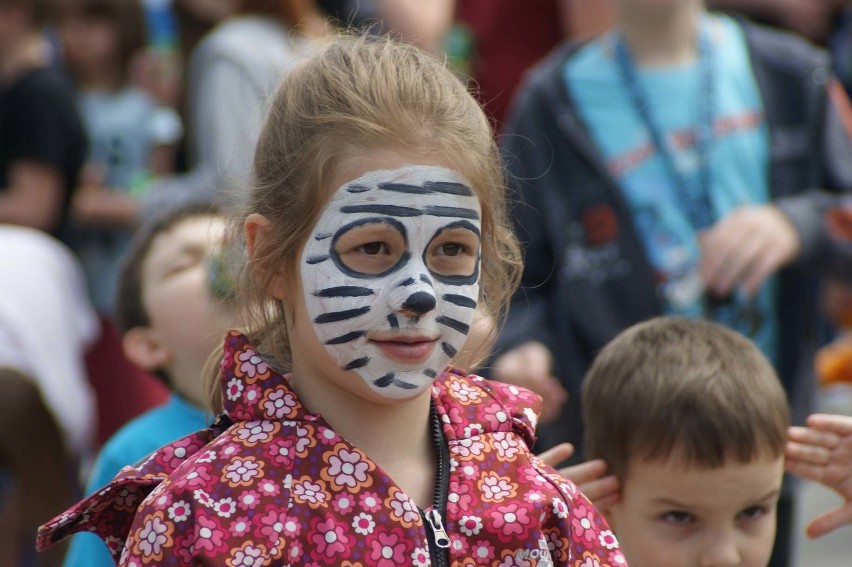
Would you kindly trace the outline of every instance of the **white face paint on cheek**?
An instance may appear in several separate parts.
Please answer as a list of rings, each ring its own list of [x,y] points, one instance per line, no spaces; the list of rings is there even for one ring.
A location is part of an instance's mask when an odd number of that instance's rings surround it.
[[[460,173],[436,166],[409,166],[397,169],[370,172],[338,188],[318,221],[302,253],[301,275],[308,315],[314,323],[316,335],[342,370],[353,370],[374,392],[391,399],[409,398],[423,391],[446,366],[464,344],[479,296],[479,258],[480,202]]]

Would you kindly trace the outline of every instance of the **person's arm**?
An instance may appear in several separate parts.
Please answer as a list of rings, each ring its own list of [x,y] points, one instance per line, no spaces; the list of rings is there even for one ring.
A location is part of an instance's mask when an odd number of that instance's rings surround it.
[[[61,172],[54,166],[37,162],[21,160],[13,163],[9,169],[8,175],[9,185],[0,194],[0,223],[5,223],[26,226],[54,233],[62,214],[63,198],[63,184]]]
[[[820,270],[837,269],[836,265],[850,262],[848,245],[831,237],[826,217],[829,208],[836,205],[838,195],[852,193],[852,107],[837,79],[832,79],[826,84],[824,116],[820,125],[818,158],[823,186],[776,199],[772,203],[737,209],[699,236],[699,242],[702,251],[701,274],[709,289],[722,297],[739,286],[748,294],[753,294],[766,279],[787,265],[808,265]]]
[[[543,189],[536,182],[550,166],[551,144],[531,123],[539,124],[546,119],[535,115],[546,112],[547,106],[534,86],[521,87],[501,137],[501,151],[506,162],[510,184],[515,190],[510,199],[515,232],[523,247],[524,267],[520,287],[513,296],[507,319],[499,337],[497,347],[500,353],[493,361],[491,376],[495,379],[527,388],[542,396],[544,403],[541,419],[546,422],[556,417],[567,400],[567,393],[553,373],[553,359],[550,342],[555,332],[552,328],[553,307],[551,301],[555,261],[555,252],[541,212],[545,205],[539,201]],[[558,348],[569,348],[566,344]]]
[[[846,525],[852,525],[852,416],[816,414],[808,418],[806,427],[791,427],[788,432],[785,467],[788,472],[820,483],[837,492],[845,501],[840,506],[812,520],[807,527],[807,534],[814,538],[819,537]]]

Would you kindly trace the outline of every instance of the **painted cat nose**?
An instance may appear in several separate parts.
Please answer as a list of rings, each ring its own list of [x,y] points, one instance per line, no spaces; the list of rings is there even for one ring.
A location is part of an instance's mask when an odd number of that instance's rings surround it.
[[[411,312],[418,316],[422,315],[432,310],[436,307],[436,299],[434,295],[428,292],[423,291],[419,291],[410,295],[402,304],[402,310]]]

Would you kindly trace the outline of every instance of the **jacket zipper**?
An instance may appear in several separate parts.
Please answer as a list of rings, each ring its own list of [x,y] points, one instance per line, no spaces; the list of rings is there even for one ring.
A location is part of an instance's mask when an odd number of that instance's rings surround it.
[[[449,475],[449,451],[442,431],[441,422],[433,403],[431,410],[432,440],[436,449],[437,459],[437,470],[432,509],[428,513],[418,507],[421,516],[427,533],[427,540],[432,567],[449,567],[449,554],[450,540],[443,522],[443,517],[446,512],[446,503],[448,495]]]

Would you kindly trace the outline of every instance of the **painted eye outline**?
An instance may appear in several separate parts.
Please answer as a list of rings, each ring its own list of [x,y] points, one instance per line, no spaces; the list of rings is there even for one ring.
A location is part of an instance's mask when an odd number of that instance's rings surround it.
[[[395,219],[384,217],[370,217],[351,222],[336,231],[331,241],[330,246],[329,256],[341,272],[349,276],[360,279],[379,279],[400,270],[410,259],[407,231],[404,225]],[[390,226],[400,234],[403,240],[404,251],[394,265],[379,273],[371,273],[361,272],[350,267],[343,260],[337,250],[337,243],[339,239],[352,230],[363,226],[381,224]]]
[[[423,263],[435,279],[445,284],[452,285],[470,285],[475,284],[478,280],[481,261],[481,233],[478,227],[469,221],[463,220],[450,223],[438,229],[433,235],[425,249],[422,257]],[[445,232],[457,228],[465,229],[475,234],[480,243],[476,253],[475,264],[472,273],[468,275],[445,275],[432,269],[428,256],[433,248],[433,242]]]

